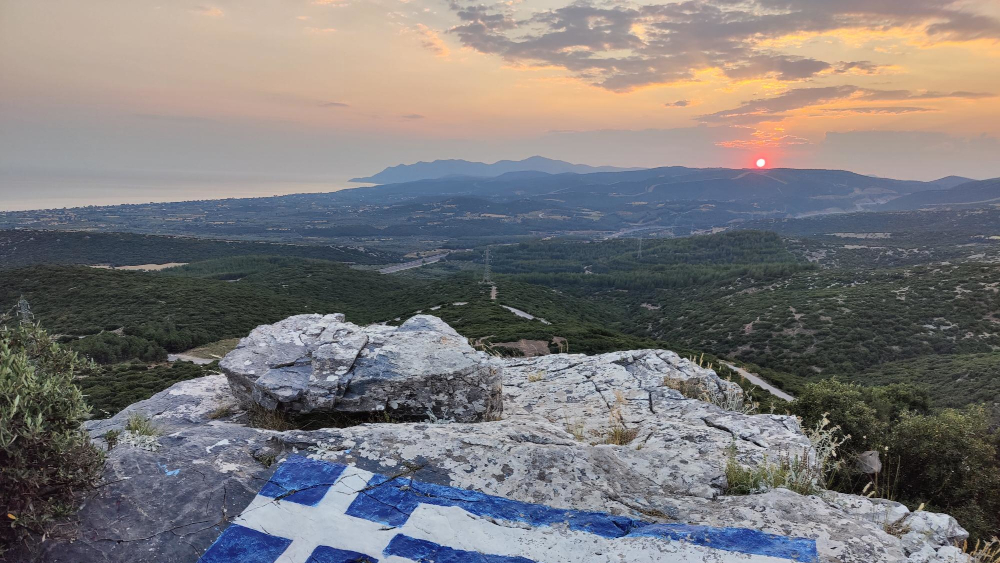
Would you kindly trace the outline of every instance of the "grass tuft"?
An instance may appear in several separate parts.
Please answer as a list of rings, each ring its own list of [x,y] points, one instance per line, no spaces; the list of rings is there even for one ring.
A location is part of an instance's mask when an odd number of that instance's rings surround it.
[[[147,416],[139,412],[132,412],[129,416],[124,429],[134,435],[149,436],[154,437],[160,435],[160,431],[151,421]]]

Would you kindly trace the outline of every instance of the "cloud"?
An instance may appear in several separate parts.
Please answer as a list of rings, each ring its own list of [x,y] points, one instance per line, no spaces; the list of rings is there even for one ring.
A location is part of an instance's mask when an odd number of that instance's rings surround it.
[[[843,74],[847,73],[868,75],[877,74],[883,70],[890,67],[892,65],[880,65],[867,60],[861,61],[840,62],[833,67],[833,72],[839,74]]]
[[[1000,37],[1000,21],[994,18],[975,14],[961,13],[954,15],[946,21],[930,25],[927,29],[928,34],[941,37],[948,40],[959,41],[964,41],[980,39],[995,39]]]
[[[821,142],[814,146],[815,153],[809,161],[800,164],[818,167],[846,169],[858,172],[907,179],[933,179],[953,174],[976,178],[1000,177],[1000,167],[994,155],[1000,154],[1000,139],[991,136],[959,137],[940,132],[928,131],[850,131],[846,132],[829,132]]]
[[[743,79],[756,78],[769,75],[784,81],[805,79],[832,68],[830,64],[816,59],[778,55],[757,55],[749,57],[746,61],[737,66],[723,69],[727,77],[734,79]]]
[[[219,18],[225,15],[224,11],[217,7],[211,6],[198,6],[193,10],[199,14],[208,17]]]
[[[418,114],[407,114],[399,116],[403,119],[410,120],[418,120],[423,119],[426,117],[425,116]]]
[[[700,70],[719,69],[731,79],[771,78],[783,81],[800,81],[824,73],[874,73],[881,67],[869,61],[835,63],[787,54],[763,46],[770,40],[798,33],[823,33],[839,30],[922,31],[930,41],[966,41],[985,38],[1000,39],[1000,19],[970,11],[956,0],[685,0],[663,4],[597,3],[581,0],[550,10],[523,13],[518,2],[497,2],[487,5],[478,0],[452,0],[449,5],[460,22],[449,30],[465,46],[482,53],[496,55],[512,64],[561,68],[590,83],[614,91],[628,91],[638,87],[689,80]]]
[[[676,100],[678,101],[664,103],[664,107],[686,107],[692,104],[689,100]]]
[[[423,24],[418,23],[410,30],[421,36],[421,43],[424,47],[433,52],[440,57],[449,57],[450,51],[447,45],[436,31]]]
[[[346,103],[340,102],[326,102],[319,104],[321,108],[322,107],[343,108],[350,107],[350,105]]]
[[[745,150],[754,150],[766,147],[771,148],[811,144],[807,139],[793,135],[779,129],[774,131],[755,130],[751,133],[749,138],[721,141],[715,143],[717,147]]]
[[[734,108],[700,116],[700,120],[706,123],[752,124],[768,121],[779,121],[788,116],[787,112],[836,102],[929,100],[954,98],[965,99],[977,99],[995,96],[989,93],[960,91],[950,92],[914,92],[907,90],[881,90],[865,88],[852,85],[802,88],[792,89],[772,98],[747,101]]]
[[[862,107],[838,108],[825,108],[821,111],[832,113],[851,114],[899,114],[936,111],[936,110],[924,107],[902,106],[864,106]]]
[[[338,32],[336,28],[324,28],[310,27],[306,27],[302,30],[307,34],[320,35],[324,35]]]

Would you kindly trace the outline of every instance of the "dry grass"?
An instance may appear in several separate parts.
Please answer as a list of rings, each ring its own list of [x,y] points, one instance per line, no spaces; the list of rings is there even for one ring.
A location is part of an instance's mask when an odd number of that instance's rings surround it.
[[[252,403],[247,410],[249,418],[249,425],[254,428],[259,428],[280,431],[292,430],[295,427],[285,414],[279,411],[266,409],[255,403]]]
[[[630,444],[638,436],[639,428],[629,428],[626,423],[621,408],[626,402],[624,395],[619,391],[615,391],[615,395],[616,399],[615,404],[610,413],[611,428],[605,434],[603,443],[608,444],[623,446]]]
[[[565,427],[566,431],[572,435],[573,435],[575,440],[581,442],[585,441],[586,436],[584,432],[585,428],[585,423],[581,420],[577,419],[571,422],[567,420]]]
[[[983,541],[977,540],[974,546],[970,546],[967,540],[963,544],[963,552],[969,556],[972,563],[1000,563],[1000,538],[995,536],[989,541]]]
[[[604,444],[609,444],[623,446],[627,445],[634,441],[638,434],[639,430],[636,428],[627,428],[623,426],[614,426],[609,430],[605,436]]]
[[[763,464],[753,467],[746,467],[737,462],[735,445],[731,446],[726,468],[727,485],[727,494],[734,495],[754,494],[777,488],[785,488],[804,495],[814,494],[826,488],[828,476],[834,473],[842,465],[842,461],[837,459],[837,451],[848,438],[838,438],[839,426],[829,427],[830,421],[826,417],[815,427],[806,431],[811,443],[811,449],[795,454],[790,453],[780,456],[775,462],[765,458]]]
[[[700,380],[692,379],[681,380],[664,377],[663,386],[676,390],[685,397],[698,400],[715,405],[727,411],[736,412],[749,415],[757,414],[759,410],[759,403],[753,399],[753,388],[746,390],[740,387],[741,393],[732,393],[710,392]]]
[[[207,418],[214,420],[228,417],[234,414],[236,410],[236,406],[231,404],[226,404],[218,407],[212,411],[207,415]]]

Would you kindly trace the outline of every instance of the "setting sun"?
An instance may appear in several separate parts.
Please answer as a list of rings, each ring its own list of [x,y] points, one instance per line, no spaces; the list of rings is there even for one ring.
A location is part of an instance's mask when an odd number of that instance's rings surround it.
[[[756,166],[759,168],[763,168],[766,164],[766,160],[763,158],[759,158],[756,162]]]

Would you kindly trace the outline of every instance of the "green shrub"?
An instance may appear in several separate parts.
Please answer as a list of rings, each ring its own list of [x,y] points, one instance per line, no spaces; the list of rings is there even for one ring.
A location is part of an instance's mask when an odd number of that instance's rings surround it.
[[[51,340],[45,332],[33,325],[0,328],[0,514],[4,522],[0,529],[0,552],[17,542],[26,540],[31,533],[44,534],[55,519],[71,514],[76,510],[75,494],[96,480],[102,468],[103,456],[91,443],[81,425],[89,412],[80,390],[73,383],[74,371],[79,361],[75,353],[61,348]]]
[[[85,337],[72,343],[71,347],[78,352],[101,364],[108,364],[124,362],[129,360],[136,359],[146,362],[166,361],[168,355],[166,350],[155,343],[140,337],[131,335],[121,336],[113,332],[104,332],[98,334]]]
[[[898,496],[912,504],[924,502],[931,508],[951,514],[977,538],[985,540],[1000,533],[1000,453],[997,448],[995,432],[991,433],[988,417],[985,408],[978,406],[960,410],[946,409],[929,416],[905,415],[893,426],[889,454],[899,458]]]
[[[984,406],[970,407],[963,410],[947,409],[931,412],[927,394],[909,385],[867,387],[830,380],[808,385],[790,408],[808,424],[813,424],[825,415],[851,437],[842,449],[841,458],[846,461],[833,476],[830,487],[844,492],[890,498],[913,507],[925,504],[929,510],[937,510],[951,514],[976,538],[985,540],[1000,532],[1000,436]],[[878,451],[883,463],[882,475],[864,476],[855,467],[854,461],[861,453],[870,450]]]
[[[125,431],[130,432],[136,435],[151,436],[156,436],[160,435],[160,431],[151,421],[148,417],[138,412],[132,412],[129,416],[125,426]]]

